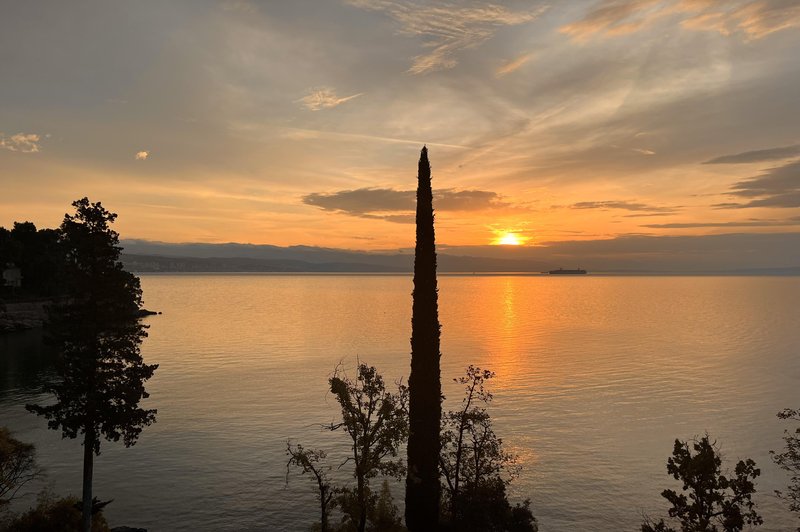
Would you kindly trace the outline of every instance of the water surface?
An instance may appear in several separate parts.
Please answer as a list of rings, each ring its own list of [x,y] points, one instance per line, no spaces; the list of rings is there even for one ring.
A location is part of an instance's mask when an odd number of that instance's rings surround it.
[[[440,317],[442,324],[442,371],[449,408],[459,401],[459,390],[449,381],[471,363],[495,370],[493,416],[505,445],[518,454],[524,470],[509,492],[515,501],[530,497],[542,531],[638,530],[643,512],[661,516],[667,509],[661,490],[680,487],[666,473],[665,464],[675,437],[685,439],[708,432],[717,439],[728,461],[751,456],[762,468],[757,501],[767,524],[761,530],[786,530],[796,523],[772,493],[789,482],[770,462],[768,450],[781,448],[783,426],[773,416],[784,407],[800,407],[800,313],[800,277],[651,277],[445,276],[440,278]],[[336,418],[335,400],[327,393],[326,381],[339,363],[351,369],[358,359],[377,366],[389,382],[408,375],[412,278],[405,276],[357,275],[142,275],[146,306],[164,313],[147,319],[151,327],[142,350],[147,362],[161,365],[147,387],[153,396],[144,404],[158,410],[158,422],[145,430],[135,447],[106,443],[94,469],[97,496],[115,499],[106,512],[110,522],[159,530],[305,530],[316,515],[315,493],[311,481],[292,473],[287,486],[285,449],[287,438],[329,450],[335,460],[346,453],[345,435],[324,433],[318,425]],[[50,376],[52,360],[42,349],[39,332],[0,336],[0,419],[22,439],[34,442],[56,493],[80,493],[81,445],[46,429],[45,421],[25,412],[23,404],[41,399],[36,388]]]

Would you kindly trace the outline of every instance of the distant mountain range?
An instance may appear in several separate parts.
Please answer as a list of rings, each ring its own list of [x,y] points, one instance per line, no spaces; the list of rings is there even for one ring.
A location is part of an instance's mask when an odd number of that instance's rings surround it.
[[[770,234],[735,234],[680,236],[633,235],[608,239],[544,242],[536,246],[439,246],[438,263],[440,272],[461,273],[516,272],[540,272],[558,268],[585,268],[591,273],[648,274],[697,274],[800,275],[800,233],[774,233]],[[396,272],[411,272],[413,268],[413,249],[401,249],[394,252],[373,252],[306,246],[281,246],[233,243],[215,244],[193,243],[170,243],[142,240],[122,240],[122,259],[128,269],[135,272]]]
[[[128,270],[136,272],[367,272],[385,273],[413,271],[413,253],[384,254],[302,246],[280,247],[268,245],[233,244],[170,244],[142,241],[124,241],[122,259]],[[439,272],[539,272],[546,266],[536,261],[486,257],[456,256],[439,253],[438,258]]]

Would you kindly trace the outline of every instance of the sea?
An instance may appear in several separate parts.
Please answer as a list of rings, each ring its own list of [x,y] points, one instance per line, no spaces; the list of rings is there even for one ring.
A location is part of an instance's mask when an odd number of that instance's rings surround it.
[[[739,459],[753,458],[761,469],[755,500],[765,522],[762,531],[787,531],[800,524],[773,491],[786,488],[790,477],[772,463],[769,452],[783,448],[783,430],[795,428],[775,417],[782,408],[800,408],[800,277],[537,275],[439,275],[441,363],[445,411],[459,407],[463,390],[455,381],[469,364],[492,370],[490,414],[505,448],[516,455],[521,472],[508,488],[512,503],[530,499],[542,532],[639,530],[644,515],[665,517],[669,505],[660,492],[681,487],[665,470],[675,440],[711,436],[731,470]],[[351,464],[340,465],[348,455],[348,435],[323,428],[338,417],[337,404],[326,381],[337,371],[353,375],[358,362],[376,366],[391,388],[408,379],[410,355],[412,277],[408,275],[141,274],[145,306],[162,314],[145,318],[149,335],[141,347],[145,361],[159,365],[142,406],[158,409],[157,422],[144,430],[134,447],[104,441],[95,464],[94,489],[100,500],[114,500],[104,511],[109,523],[163,531],[305,531],[319,515],[314,482],[287,465],[287,441],[325,450],[336,482],[352,485]],[[33,504],[40,489],[56,494],[81,494],[81,442],[63,438],[23,405],[48,401],[40,387],[54,377],[54,356],[43,344],[41,330],[0,335],[0,425],[8,426],[18,439],[35,443],[44,478],[28,487],[13,509],[21,510]],[[403,483],[391,481],[396,504],[403,508]]]

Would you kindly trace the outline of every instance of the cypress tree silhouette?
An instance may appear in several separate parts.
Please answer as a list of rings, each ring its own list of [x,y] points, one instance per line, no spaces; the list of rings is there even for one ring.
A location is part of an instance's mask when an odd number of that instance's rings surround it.
[[[410,429],[408,445],[408,471],[406,485],[406,525],[411,532],[433,531],[438,528],[440,496],[440,487],[438,465],[440,450],[441,395],[440,366],[440,325],[438,319],[438,304],[435,242],[430,165],[427,154],[427,148],[423,146],[419,162],[417,198],[413,304],[412,310],[411,369],[409,380],[409,415]]]

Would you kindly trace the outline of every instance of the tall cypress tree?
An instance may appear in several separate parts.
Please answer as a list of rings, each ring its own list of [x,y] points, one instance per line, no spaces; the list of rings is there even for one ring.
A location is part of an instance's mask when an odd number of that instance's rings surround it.
[[[440,494],[438,465],[440,450],[441,393],[440,368],[440,325],[438,319],[438,305],[435,240],[430,166],[427,154],[427,148],[423,146],[419,160],[416,220],[416,246],[415,250],[411,350],[411,370],[409,380],[409,412],[410,429],[408,445],[408,470],[406,486],[406,525],[411,532],[426,532],[438,529]]]
[[[51,307],[48,328],[49,339],[59,350],[59,380],[45,388],[55,396],[56,402],[45,406],[27,405],[29,410],[46,418],[50,429],[61,429],[63,437],[75,438],[82,434],[84,449],[83,477],[82,530],[87,532],[91,529],[93,457],[100,452],[101,437],[113,441],[123,440],[126,446],[133,445],[144,427],[154,422],[156,410],[141,409],[139,401],[148,396],[143,383],[153,375],[157,365],[144,364],[139,350],[147,328],[136,318],[143,297],[139,279],[123,269],[117,233],[110,228],[117,215],[104,209],[100,203],[90,203],[86,197],[73,203],[77,213],[73,216],[67,214],[58,232],[67,257],[66,274],[68,296],[59,304]]]

